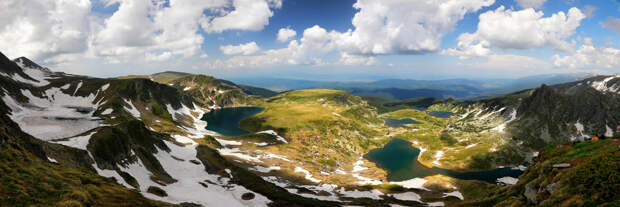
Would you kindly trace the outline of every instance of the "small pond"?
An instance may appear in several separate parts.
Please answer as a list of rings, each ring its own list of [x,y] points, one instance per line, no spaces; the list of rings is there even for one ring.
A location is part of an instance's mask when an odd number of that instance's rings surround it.
[[[427,113],[428,115],[440,118],[448,118],[453,114],[452,112],[440,111],[428,111]]]
[[[440,174],[460,179],[469,180],[480,180],[495,184],[498,178],[507,177],[512,177],[517,178],[524,172],[520,170],[509,168],[499,168],[487,171],[469,172],[459,172],[435,167],[429,168],[416,161],[421,151],[419,149],[412,146],[412,143],[401,139],[393,139],[382,148],[373,149],[363,157],[375,163],[381,168],[385,169],[388,173],[387,179],[390,181],[401,181],[408,180],[419,177],[423,177]]]
[[[210,111],[210,112],[205,114],[201,119],[207,122],[207,130],[213,131],[225,136],[236,136],[248,134],[249,132],[239,128],[239,122],[244,119],[252,116],[262,111],[264,108],[256,107],[235,107],[231,108],[224,108]]]
[[[405,124],[420,124],[422,123],[409,118],[403,119],[396,119],[388,118],[387,120],[386,118],[385,125],[386,125],[390,127],[397,128],[399,127],[406,128]]]
[[[426,107],[411,106],[411,108],[419,111],[423,111],[426,110]]]

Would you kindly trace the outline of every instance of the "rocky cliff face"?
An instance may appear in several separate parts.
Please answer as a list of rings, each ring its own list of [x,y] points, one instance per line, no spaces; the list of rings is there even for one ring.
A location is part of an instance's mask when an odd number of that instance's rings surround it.
[[[581,82],[552,86],[542,86],[532,92],[532,95],[524,99],[519,106],[517,116],[520,117],[511,131],[515,134],[515,137],[520,138],[525,141],[529,141],[532,145],[541,147],[548,143],[560,141],[579,140],[599,135],[613,136],[615,127],[620,122],[620,100],[616,94],[598,90],[585,84],[591,80],[586,80],[585,82]]]
[[[539,149],[550,143],[565,141],[581,140],[595,136],[605,135],[610,137],[614,135],[616,127],[620,122],[620,97],[618,93],[620,86],[620,77],[614,76],[599,76],[580,81],[550,86],[544,85],[538,88],[526,90],[510,94],[474,101],[442,104],[433,107],[439,109],[451,111],[455,113],[450,124],[453,129],[469,132],[496,131],[509,133],[515,140],[527,146]]]
[[[246,105],[257,99],[245,93],[243,89],[231,82],[218,79],[209,76],[201,75],[187,75],[170,81],[168,84],[178,89],[184,93],[192,97],[195,102],[200,106],[207,108],[214,109],[225,107],[241,106]]]

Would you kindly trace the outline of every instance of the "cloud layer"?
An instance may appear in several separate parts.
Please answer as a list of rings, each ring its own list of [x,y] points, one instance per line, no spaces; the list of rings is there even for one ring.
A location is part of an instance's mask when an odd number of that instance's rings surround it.
[[[565,56],[555,55],[553,58],[553,62],[554,66],[560,68],[583,69],[608,69],[620,67],[620,50],[615,48],[595,47],[591,40],[592,39],[586,39],[584,44],[574,53],[570,55]]]
[[[79,58],[100,58],[109,63],[121,63],[131,61],[161,61],[176,57],[186,58],[200,56],[206,56],[201,48],[205,38],[200,34],[200,30],[210,33],[217,33],[229,30],[262,30],[273,14],[272,10],[282,7],[282,0],[168,0],[102,0],[107,7],[118,5],[118,10],[108,16],[98,16],[92,13],[92,3],[88,0],[68,0],[64,1],[46,0],[34,1],[7,0],[0,2],[0,23],[5,26],[0,28],[0,49],[10,57],[24,56],[51,63],[74,61]]]
[[[249,43],[237,45],[230,45],[220,46],[220,49],[224,54],[229,55],[238,55],[236,54],[250,55],[256,53],[261,50],[259,46],[254,42],[249,42]]]
[[[98,65],[113,64],[134,64],[138,66],[161,65],[165,63],[183,68],[199,65],[209,68],[259,68],[298,65],[327,66],[377,66],[394,65],[387,62],[382,63],[386,56],[440,54],[447,60],[457,55],[461,60],[481,56],[483,61],[454,60],[457,67],[461,65],[478,68],[507,68],[529,70],[534,67],[583,69],[592,68],[618,68],[618,49],[611,47],[597,47],[590,41],[578,42],[588,36],[578,30],[584,20],[603,10],[586,4],[581,10],[576,7],[552,13],[545,6],[546,0],[516,0],[517,8],[500,6],[488,11],[489,6],[502,3],[494,0],[358,0],[351,6],[355,10],[350,29],[338,31],[323,27],[320,23],[304,29],[278,26],[277,33],[268,33],[269,42],[263,39],[238,41],[234,44],[222,45],[216,41],[206,42],[208,35],[227,35],[226,31],[273,31],[274,27],[265,30],[277,10],[282,9],[282,0],[92,0],[41,0],[35,1],[5,0],[0,2],[0,45],[0,51],[11,57],[26,56],[51,66],[92,62]],[[475,31],[457,34],[456,45],[442,45],[445,36],[453,32],[466,15],[484,10],[479,16]],[[620,33],[620,18],[611,17],[600,21],[600,26]],[[519,51],[554,48],[546,57],[527,57]],[[111,13],[99,14],[92,10],[101,3],[108,8],[119,8]],[[204,51],[218,51],[224,54],[208,55]]]
[[[463,33],[458,38],[457,48],[449,49],[443,52],[443,54],[459,56],[465,58],[480,56],[486,56],[492,53],[491,48],[510,49],[529,49],[550,46],[557,50],[564,51],[571,51],[574,43],[567,42],[567,38],[572,37],[579,25],[585,16],[578,8],[571,8],[566,14],[562,11],[554,14],[549,17],[543,17],[544,13],[530,8],[518,11],[514,11],[501,6],[495,10],[486,12],[480,15],[477,31],[474,33]]]

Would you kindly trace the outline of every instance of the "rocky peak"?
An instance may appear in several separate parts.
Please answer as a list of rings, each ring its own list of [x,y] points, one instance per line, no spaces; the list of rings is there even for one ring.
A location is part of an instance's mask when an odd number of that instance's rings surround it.
[[[21,67],[25,67],[33,69],[36,69],[47,72],[51,72],[51,70],[45,67],[43,67],[34,62],[29,59],[25,57],[20,57],[15,59],[12,61],[16,63]]]

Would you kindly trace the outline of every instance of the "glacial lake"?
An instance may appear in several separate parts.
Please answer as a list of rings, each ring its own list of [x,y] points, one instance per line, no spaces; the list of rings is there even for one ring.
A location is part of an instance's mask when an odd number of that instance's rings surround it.
[[[513,169],[508,167],[495,169],[486,171],[470,172],[457,172],[450,170],[435,167],[429,168],[416,161],[421,151],[419,149],[412,146],[412,143],[405,140],[394,138],[382,148],[373,149],[363,157],[377,164],[380,168],[385,169],[388,173],[387,181],[402,181],[440,174],[455,178],[467,180],[480,180],[495,184],[498,178],[507,177],[512,177],[517,178],[524,172],[517,169]]]
[[[428,115],[440,118],[448,118],[453,114],[452,112],[440,111],[428,111],[427,113]]]
[[[385,125],[395,128],[401,127],[405,128],[406,126],[404,125],[409,124],[421,124],[421,122],[409,118],[403,119],[396,119],[388,118],[387,120],[386,118]]]
[[[249,132],[239,128],[239,122],[244,119],[252,116],[262,111],[264,108],[256,107],[233,107],[231,108],[224,108],[210,111],[204,115],[201,119],[207,122],[207,130],[213,131],[225,136],[236,136],[248,134]]]

